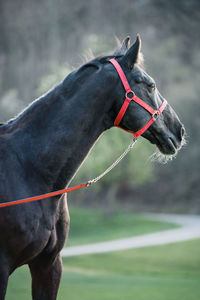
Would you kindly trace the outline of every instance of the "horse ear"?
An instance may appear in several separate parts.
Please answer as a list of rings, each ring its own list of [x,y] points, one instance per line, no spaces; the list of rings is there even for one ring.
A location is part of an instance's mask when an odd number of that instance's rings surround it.
[[[116,38],[118,44],[118,48],[114,53],[115,56],[122,55],[124,55],[127,51],[130,45],[130,38],[128,35],[123,41],[122,43],[120,42],[118,38]]]
[[[141,46],[141,40],[139,34],[138,34],[135,42],[129,49],[124,56],[123,59],[124,64],[130,69],[132,69],[134,64],[138,62]]]

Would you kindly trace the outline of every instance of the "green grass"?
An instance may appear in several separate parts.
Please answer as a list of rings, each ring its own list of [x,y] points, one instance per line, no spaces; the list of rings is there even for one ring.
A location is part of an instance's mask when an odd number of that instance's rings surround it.
[[[63,262],[64,264],[63,275],[59,292],[58,300],[63,300],[67,299],[72,300],[113,300],[130,300],[134,299],[141,300],[196,300],[200,299],[200,239],[192,241],[181,243],[116,252],[105,254],[83,256],[72,258],[64,258]],[[27,274],[27,268],[23,267],[11,276],[6,300],[30,300],[30,278]]]
[[[131,299],[144,300],[196,300],[200,298],[200,240],[190,242],[161,246],[130,250],[98,255],[90,255],[71,258],[64,258],[63,263],[63,275],[59,293],[58,300],[62,300],[66,299],[73,300],[99,300],[122,299],[127,300]],[[152,221],[139,215],[120,213],[108,215],[101,211],[91,211],[71,209],[71,219],[70,244],[79,244],[130,236],[176,227],[176,225],[156,221]],[[29,272],[27,267],[23,267],[14,272],[10,279],[6,300],[31,300],[31,285]]]
[[[90,243],[109,240],[128,237],[157,231],[166,230],[172,228],[178,227],[178,225],[170,223],[158,221],[153,221],[143,216],[138,214],[126,213],[118,213],[107,214],[102,211],[93,210],[75,209],[70,209],[70,215],[71,221],[69,237],[68,238],[67,245],[78,245],[86,243]]]

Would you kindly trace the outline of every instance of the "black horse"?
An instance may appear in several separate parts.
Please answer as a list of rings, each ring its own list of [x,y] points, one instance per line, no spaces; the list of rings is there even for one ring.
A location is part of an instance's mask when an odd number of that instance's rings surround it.
[[[124,100],[124,89],[116,71],[108,61],[112,56],[120,63],[135,94],[156,109],[161,105],[163,98],[157,89],[154,81],[143,69],[140,64],[140,39],[138,35],[136,42],[129,48],[129,38],[125,39],[121,47],[111,56],[99,57],[87,63],[66,77],[62,83],[34,102],[18,116],[7,123],[0,126],[0,202],[6,202],[62,189],[67,186],[98,137],[106,130],[111,128]],[[32,278],[32,295],[35,300],[56,299],[62,270],[60,252],[65,243],[69,228],[69,217],[66,199],[65,195],[36,202],[0,209],[0,299],[4,300],[9,275],[18,267],[25,264],[29,265]],[[161,152],[166,155],[174,155],[181,148],[184,132],[184,128],[173,109],[168,104],[163,113],[142,136],[158,147]],[[149,113],[135,102],[129,105],[127,112],[119,125],[125,129],[136,131],[147,123],[150,117]]]

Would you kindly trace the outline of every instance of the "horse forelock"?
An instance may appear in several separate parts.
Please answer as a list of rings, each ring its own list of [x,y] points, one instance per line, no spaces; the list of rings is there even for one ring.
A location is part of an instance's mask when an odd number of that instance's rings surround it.
[[[88,66],[88,65],[93,66],[91,65],[98,67],[96,66],[100,67],[100,65],[106,64],[109,60],[113,58],[118,59],[122,58],[124,56],[122,55],[112,54],[97,56],[95,57],[93,53],[90,49],[86,55],[84,56],[85,60],[85,64],[81,66],[80,70],[81,69]],[[142,52],[139,52],[139,54],[135,63],[137,65],[143,69],[145,69],[144,58],[144,56]]]
[[[144,56],[142,52],[139,52],[139,54],[136,61],[136,64],[142,68],[143,69],[145,69],[144,62]]]

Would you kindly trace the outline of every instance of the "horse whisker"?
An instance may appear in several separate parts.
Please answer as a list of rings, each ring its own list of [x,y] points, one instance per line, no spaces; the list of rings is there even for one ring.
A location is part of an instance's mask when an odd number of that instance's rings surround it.
[[[174,160],[172,159],[176,158],[178,152],[182,147],[186,146],[187,142],[187,140],[185,136],[183,136],[181,144],[179,148],[180,149],[177,149],[176,153],[172,155],[165,155],[162,153],[157,149],[149,158],[150,161],[153,162],[157,162],[163,164],[169,163],[167,162]]]

